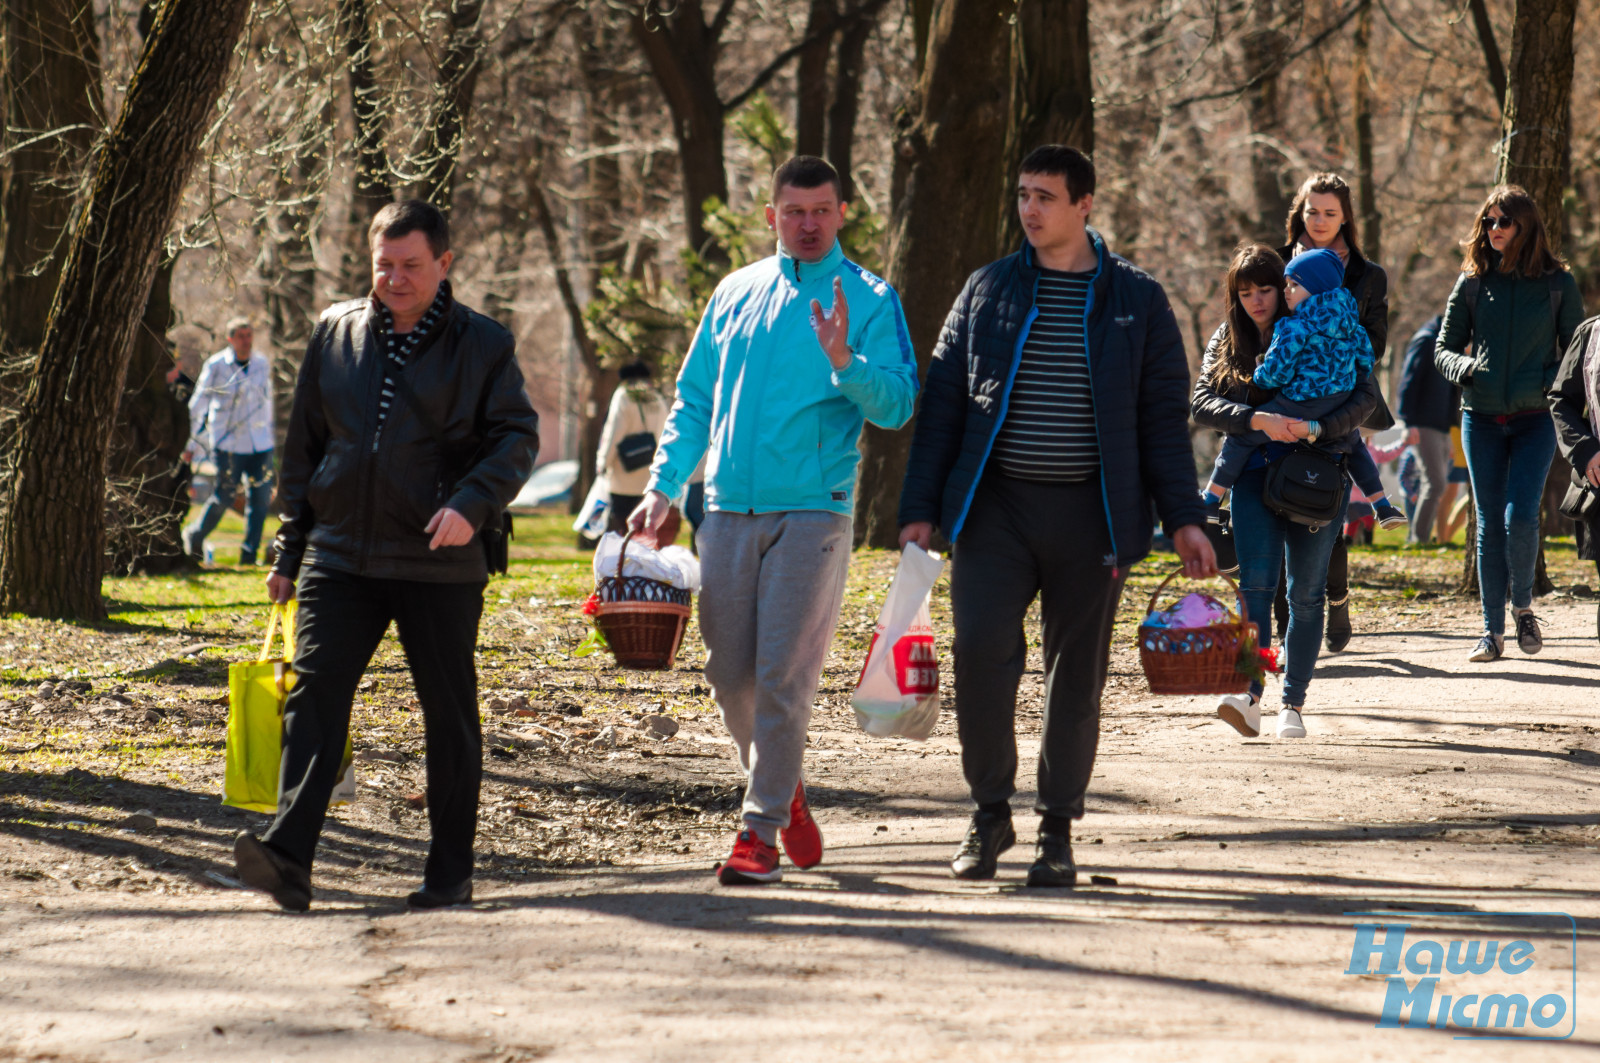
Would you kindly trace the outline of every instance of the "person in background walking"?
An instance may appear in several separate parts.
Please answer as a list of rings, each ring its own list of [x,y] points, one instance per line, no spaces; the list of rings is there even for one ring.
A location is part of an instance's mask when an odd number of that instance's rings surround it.
[[[1026,238],[1019,251],[972,273],[949,313],[927,375],[899,506],[900,542],[929,547],[935,526],[952,542],[955,698],[963,771],[976,811],[950,869],[958,879],[993,878],[999,856],[1016,843],[1010,801],[1017,788],[1016,695],[1029,650],[1023,622],[1034,600],[1039,598],[1043,628],[1044,729],[1037,771],[1040,825],[1029,887],[1072,887],[1078,878],[1070,843],[1071,820],[1082,817],[1096,753],[1113,620],[1128,569],[1150,552],[1155,509],[1191,578],[1215,574],[1216,557],[1205,532],[1184,408],[1189,379],[1179,326],[1161,284],[1112,252],[1088,224],[1097,174],[1090,159],[1072,147],[1046,144],[1024,158],[1017,179],[1017,206]]]
[[[1226,318],[1208,344],[1191,401],[1191,415],[1196,425],[1229,433],[1262,431],[1271,439],[1241,475],[1231,497],[1231,525],[1240,568],[1239,583],[1250,621],[1256,625],[1261,647],[1272,644],[1268,621],[1281,581],[1287,583],[1288,614],[1280,638],[1287,650],[1282,708],[1277,719],[1278,737],[1297,738],[1306,735],[1302,713],[1322,641],[1329,555],[1339,537],[1338,523],[1317,533],[1268,511],[1262,499],[1268,457],[1310,437],[1310,424],[1305,420],[1255,409],[1271,395],[1252,383],[1258,360],[1270,345],[1284,311],[1284,263],[1269,247],[1247,244],[1235,253],[1226,275]],[[1361,377],[1342,406],[1318,418],[1319,437],[1340,438],[1356,430],[1376,405],[1378,390],[1371,374]],[[1216,714],[1249,738],[1259,734],[1262,683],[1253,681],[1246,693],[1222,697]]]
[[[1581,296],[1573,276],[1551,251],[1542,219],[1532,198],[1518,186],[1495,187],[1477,213],[1464,248],[1462,271],[1449,298],[1434,358],[1440,374],[1462,388],[1462,432],[1477,521],[1476,553],[1484,631],[1469,660],[1491,662],[1504,653],[1505,607],[1508,591],[1515,614],[1518,647],[1528,655],[1542,650],[1542,632],[1532,609],[1542,495],[1556,447],[1556,433],[1546,394],[1583,315]]]
[[[667,403],[653,384],[653,372],[645,362],[632,362],[619,371],[619,384],[612,394],[599,445],[596,466],[606,472],[610,487],[608,530],[621,534],[626,534],[628,517],[642,500],[659,438],[668,414]]]
[[[726,276],[712,295],[677,380],[677,397],[663,433],[643,500],[628,521],[633,531],[653,535],[706,454],[705,520],[700,529],[702,579],[699,618],[708,657],[704,671],[747,777],[742,828],[717,875],[724,886],[780,881],[778,843],[802,870],[821,862],[822,840],[807,800],[801,773],[808,726],[823,664],[841,608],[852,542],[853,495],[864,420],[894,430],[911,418],[917,389],[917,371],[899,298],[888,284],[846,259],[837,238],[847,212],[838,171],[821,158],[798,155],[774,172],[765,220],[778,236],[777,253]]]
[[[227,322],[228,347],[206,360],[189,404],[192,441],[182,458],[189,463],[202,445],[216,467],[215,488],[197,520],[183,531],[185,551],[195,558],[203,557],[205,539],[222,519],[241,483],[246,487],[245,534],[240,547],[239,564],[254,566],[275,484],[274,462],[273,399],[270,362],[253,348],[253,329],[250,320],[240,317]]]
[[[1381,365],[1386,351],[1388,319],[1388,280],[1383,267],[1363,257],[1357,236],[1350,187],[1339,175],[1325,172],[1311,175],[1300,186],[1292,202],[1286,225],[1288,243],[1277,252],[1285,262],[1305,251],[1324,248],[1337,253],[1345,265],[1344,286],[1356,300],[1359,320],[1370,340],[1376,364]],[[1326,648],[1331,652],[1341,652],[1348,644],[1353,634],[1349,606],[1349,572],[1348,549],[1341,536],[1337,536],[1328,566]],[[1393,420],[1378,391],[1372,414],[1361,427],[1382,430],[1392,426]],[[1287,579],[1280,584],[1280,592],[1287,593]]]
[[[1571,482],[1560,509],[1575,522],[1578,558],[1595,562],[1600,574],[1600,317],[1593,317],[1580,324],[1565,352],[1547,397],[1556,428],[1558,446],[1571,467]],[[1600,637],[1600,611],[1597,611],[1597,637]]]
[[[1418,496],[1407,541],[1407,545],[1424,545],[1433,541],[1442,500],[1446,493],[1452,464],[1450,431],[1459,417],[1460,391],[1438,372],[1434,365],[1434,351],[1443,320],[1442,315],[1436,315],[1422,326],[1409,341],[1404,359],[1398,407],[1399,418],[1408,428],[1416,432],[1416,440],[1410,447],[1416,458],[1420,481]]]
[[[447,219],[432,205],[414,199],[383,206],[370,224],[373,294],[325,310],[313,333],[298,376],[284,451],[277,557],[266,585],[272,602],[300,598],[293,670],[298,679],[286,698],[278,813],[263,837],[241,832],[233,847],[240,881],[270,894],[285,910],[305,910],[310,904],[313,857],[342,761],[356,688],[392,621],[396,626],[422,710],[426,751],[426,804],[431,834],[421,887],[406,898],[412,909],[432,909],[470,902],[482,760],[475,652],[488,568],[480,532],[497,521],[531,474],[538,449],[537,416],[528,402],[511,332],[454,300],[447,275],[453,260]]]

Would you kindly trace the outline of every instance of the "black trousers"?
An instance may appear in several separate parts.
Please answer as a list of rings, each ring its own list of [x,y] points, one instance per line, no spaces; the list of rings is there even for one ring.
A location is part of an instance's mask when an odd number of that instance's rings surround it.
[[[1107,670],[1113,620],[1126,573],[1114,573],[1109,561],[1111,545],[1099,483],[1041,484],[1008,479],[990,469],[981,482],[954,551],[951,592],[955,631],[954,658],[956,709],[964,775],[974,800],[981,805],[1005,801],[1014,794],[1018,758],[1015,734],[1016,693],[1027,657],[1024,618],[1036,596],[1041,601],[1045,700],[1036,810],[1042,814],[1081,818],[1098,744],[1100,701]]]
[[[314,566],[303,570],[298,585],[299,604],[294,665],[297,680],[287,699],[277,818],[262,840],[309,870],[340,766],[349,729],[352,702],[362,676],[391,621],[395,621],[423,712],[426,745],[427,805],[432,837],[424,872],[424,884],[444,890],[471,877],[482,759],[474,653],[483,600],[484,583],[435,583],[371,578]]]

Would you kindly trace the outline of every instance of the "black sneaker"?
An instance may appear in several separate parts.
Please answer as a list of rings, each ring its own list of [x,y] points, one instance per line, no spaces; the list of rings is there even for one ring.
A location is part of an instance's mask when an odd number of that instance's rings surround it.
[[[310,908],[311,893],[309,871],[301,867],[248,832],[242,832],[235,839],[234,850],[237,878],[248,887],[268,893],[283,910],[302,913]]]
[[[1349,613],[1348,595],[1337,604],[1329,603],[1327,622],[1325,632],[1325,644],[1328,651],[1332,653],[1341,652],[1349,643],[1353,634]]]
[[[998,857],[1016,843],[1015,833],[1010,815],[986,812],[981,809],[975,812],[962,845],[951,864],[951,870],[954,877],[971,880],[983,880],[993,878],[996,873]]]
[[[1469,657],[1469,661],[1479,663],[1494,661],[1503,655],[1503,641],[1502,637],[1486,633],[1482,637]]]
[[[1543,649],[1542,634],[1538,620],[1531,611],[1516,613],[1517,640],[1518,646],[1525,654],[1532,655],[1539,653]]]
[[[406,901],[408,908],[415,910],[429,910],[470,904],[472,900],[472,881],[470,878],[452,888],[441,889],[425,885],[422,889],[408,894]]]
[[[1073,888],[1076,884],[1076,869],[1072,857],[1070,841],[1066,834],[1052,834],[1040,832],[1036,850],[1036,858],[1028,873],[1027,886],[1038,888]]]
[[[1407,518],[1398,508],[1386,500],[1373,505],[1374,515],[1378,524],[1385,529],[1404,526],[1408,524]]]

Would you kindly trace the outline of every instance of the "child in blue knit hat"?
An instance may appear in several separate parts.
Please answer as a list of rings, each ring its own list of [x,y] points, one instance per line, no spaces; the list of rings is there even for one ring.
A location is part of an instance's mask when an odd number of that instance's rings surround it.
[[[1369,337],[1360,324],[1357,303],[1343,284],[1344,266],[1336,252],[1318,248],[1294,256],[1285,267],[1285,301],[1292,313],[1275,324],[1272,341],[1252,380],[1256,386],[1277,391],[1276,396],[1256,409],[1307,421],[1314,441],[1318,431],[1317,419],[1339,408],[1374,365],[1374,354]],[[1370,501],[1378,521],[1385,529],[1406,523],[1404,515],[1388,501],[1375,463],[1361,442],[1358,430],[1338,440],[1317,441],[1325,449],[1346,454],[1349,473]],[[1270,440],[1264,431],[1255,430],[1226,437],[1203,497],[1214,506],[1232,486],[1258,449]]]

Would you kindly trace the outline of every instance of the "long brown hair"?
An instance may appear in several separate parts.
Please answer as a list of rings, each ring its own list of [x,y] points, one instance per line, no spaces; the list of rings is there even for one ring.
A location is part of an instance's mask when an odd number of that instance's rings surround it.
[[[1492,189],[1476,216],[1470,235],[1461,245],[1464,253],[1462,271],[1474,277],[1483,277],[1490,271],[1493,253],[1485,223],[1490,208],[1498,206],[1503,216],[1512,219],[1516,224],[1499,265],[1500,271],[1535,278],[1566,268],[1565,263],[1551,251],[1544,224],[1536,203],[1522,187],[1515,185],[1501,185]]]
[[[1211,384],[1221,392],[1250,383],[1262,350],[1260,330],[1242,305],[1238,292],[1242,284],[1275,288],[1278,298],[1275,320],[1286,316],[1284,263],[1275,250],[1262,244],[1242,244],[1235,252],[1227,270],[1225,289],[1225,322],[1227,327],[1211,369]]]
[[[1357,258],[1362,257],[1354,225],[1354,212],[1350,187],[1339,175],[1329,172],[1320,172],[1312,175],[1303,182],[1294,196],[1286,223],[1289,246],[1295,246],[1305,234],[1304,209],[1311,194],[1330,194],[1337,197],[1343,217],[1340,234],[1347,249]]]

